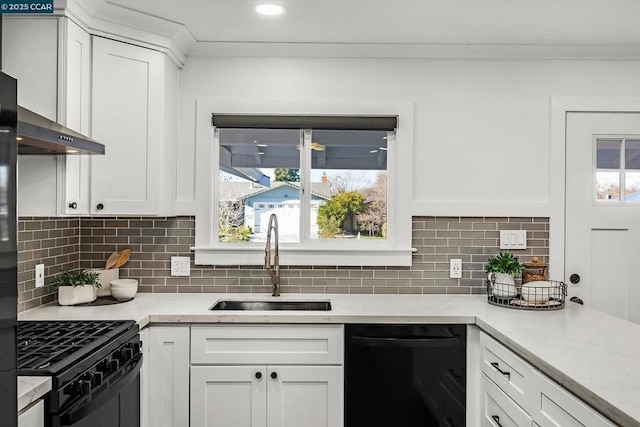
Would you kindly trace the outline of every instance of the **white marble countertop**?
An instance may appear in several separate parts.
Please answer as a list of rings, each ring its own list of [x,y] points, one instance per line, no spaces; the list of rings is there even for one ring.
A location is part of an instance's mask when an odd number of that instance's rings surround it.
[[[18,393],[17,399],[18,403],[18,412],[20,412],[32,403],[36,401],[52,389],[52,382],[51,377],[35,376],[19,376],[17,385]]]
[[[19,320],[47,320],[134,319],[143,327],[150,323],[399,323],[460,323],[475,324],[502,342],[546,374],[570,390],[618,424],[628,426],[640,426],[640,326],[570,302],[561,310],[540,312],[511,309],[489,305],[485,296],[423,295],[284,295],[279,299],[312,300],[331,300],[332,310],[328,312],[304,312],[282,311],[260,312],[220,312],[208,310],[220,299],[272,299],[267,294],[138,294],[133,301],[109,306],[81,307],[42,306],[19,314]]]

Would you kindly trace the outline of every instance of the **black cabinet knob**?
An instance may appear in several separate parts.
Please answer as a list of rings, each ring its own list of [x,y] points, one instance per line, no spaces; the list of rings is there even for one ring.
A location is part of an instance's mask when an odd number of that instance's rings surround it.
[[[276,372],[272,372],[271,374],[271,378],[274,379],[276,379],[278,376]]]
[[[71,209],[75,209],[73,210],[77,209],[77,204],[76,202],[72,202],[68,204],[68,207]]]
[[[255,378],[258,379],[260,379],[262,377],[262,373],[260,372],[256,372],[255,374]]]
[[[91,382],[87,380],[83,380],[79,382],[80,395],[87,395],[91,393]]]
[[[102,384],[104,376],[102,372],[96,371],[98,372],[94,372],[92,378],[92,382],[94,386],[98,386]]]
[[[96,209],[98,210],[102,210],[104,209],[104,205],[101,203],[100,203],[96,205]]]
[[[573,284],[575,284],[579,283],[581,279],[579,275],[574,273],[575,274],[571,274],[570,278],[570,282]]]

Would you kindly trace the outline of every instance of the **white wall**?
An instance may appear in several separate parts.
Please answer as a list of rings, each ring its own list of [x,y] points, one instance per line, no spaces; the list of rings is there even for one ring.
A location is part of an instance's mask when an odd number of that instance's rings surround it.
[[[414,180],[413,215],[551,215],[553,184],[550,180],[550,100],[552,96],[636,97],[640,95],[640,61],[452,60],[415,59],[321,59],[299,58],[223,58],[189,57],[180,75],[178,178],[177,200],[189,200],[195,195],[193,170],[194,158],[195,100],[199,98],[261,98],[411,101],[415,103]]]

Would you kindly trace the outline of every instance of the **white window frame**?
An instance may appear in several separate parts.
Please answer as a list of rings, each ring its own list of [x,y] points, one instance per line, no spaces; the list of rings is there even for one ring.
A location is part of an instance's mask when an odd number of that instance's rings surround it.
[[[412,102],[369,101],[329,100],[235,99],[204,98],[196,100],[196,188],[197,200],[195,254],[194,261],[196,265],[262,265],[264,261],[264,243],[228,243],[218,242],[214,230],[214,218],[217,214],[219,186],[219,147],[215,145],[215,132],[210,120],[213,113],[236,114],[305,115],[356,115],[360,116],[393,115],[398,116],[398,126],[394,141],[389,141],[387,170],[388,176],[387,200],[388,236],[384,240],[352,239],[335,241],[331,239],[315,239],[301,243],[280,243],[280,265],[372,266],[410,266],[412,261],[411,232],[411,208],[413,189],[414,106]]]
[[[626,184],[626,177],[625,172],[640,172],[640,169],[626,169],[626,141],[631,140],[636,140],[640,139],[640,135],[594,135],[592,147],[593,176],[592,181],[592,204],[596,206],[613,206],[624,207],[626,206],[637,207],[640,201],[630,201],[626,200],[625,190]],[[597,167],[597,143],[601,140],[621,140],[620,157],[620,166],[616,169],[601,169]],[[614,172],[619,175],[620,199],[597,199],[597,172]]]

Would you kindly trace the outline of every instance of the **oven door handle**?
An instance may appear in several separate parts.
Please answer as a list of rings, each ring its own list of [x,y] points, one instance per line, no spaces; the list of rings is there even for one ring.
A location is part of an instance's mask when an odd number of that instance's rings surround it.
[[[60,426],[71,426],[105,404],[118,394],[136,378],[140,371],[142,363],[142,354],[138,353],[133,359],[134,366],[124,375],[108,387],[105,391],[100,393],[93,399],[86,404],[76,407],[71,411],[60,414]]]
[[[350,337],[350,344],[359,347],[395,348],[431,348],[454,347],[461,347],[463,343],[460,337],[443,337],[417,338],[369,337],[354,336]]]

